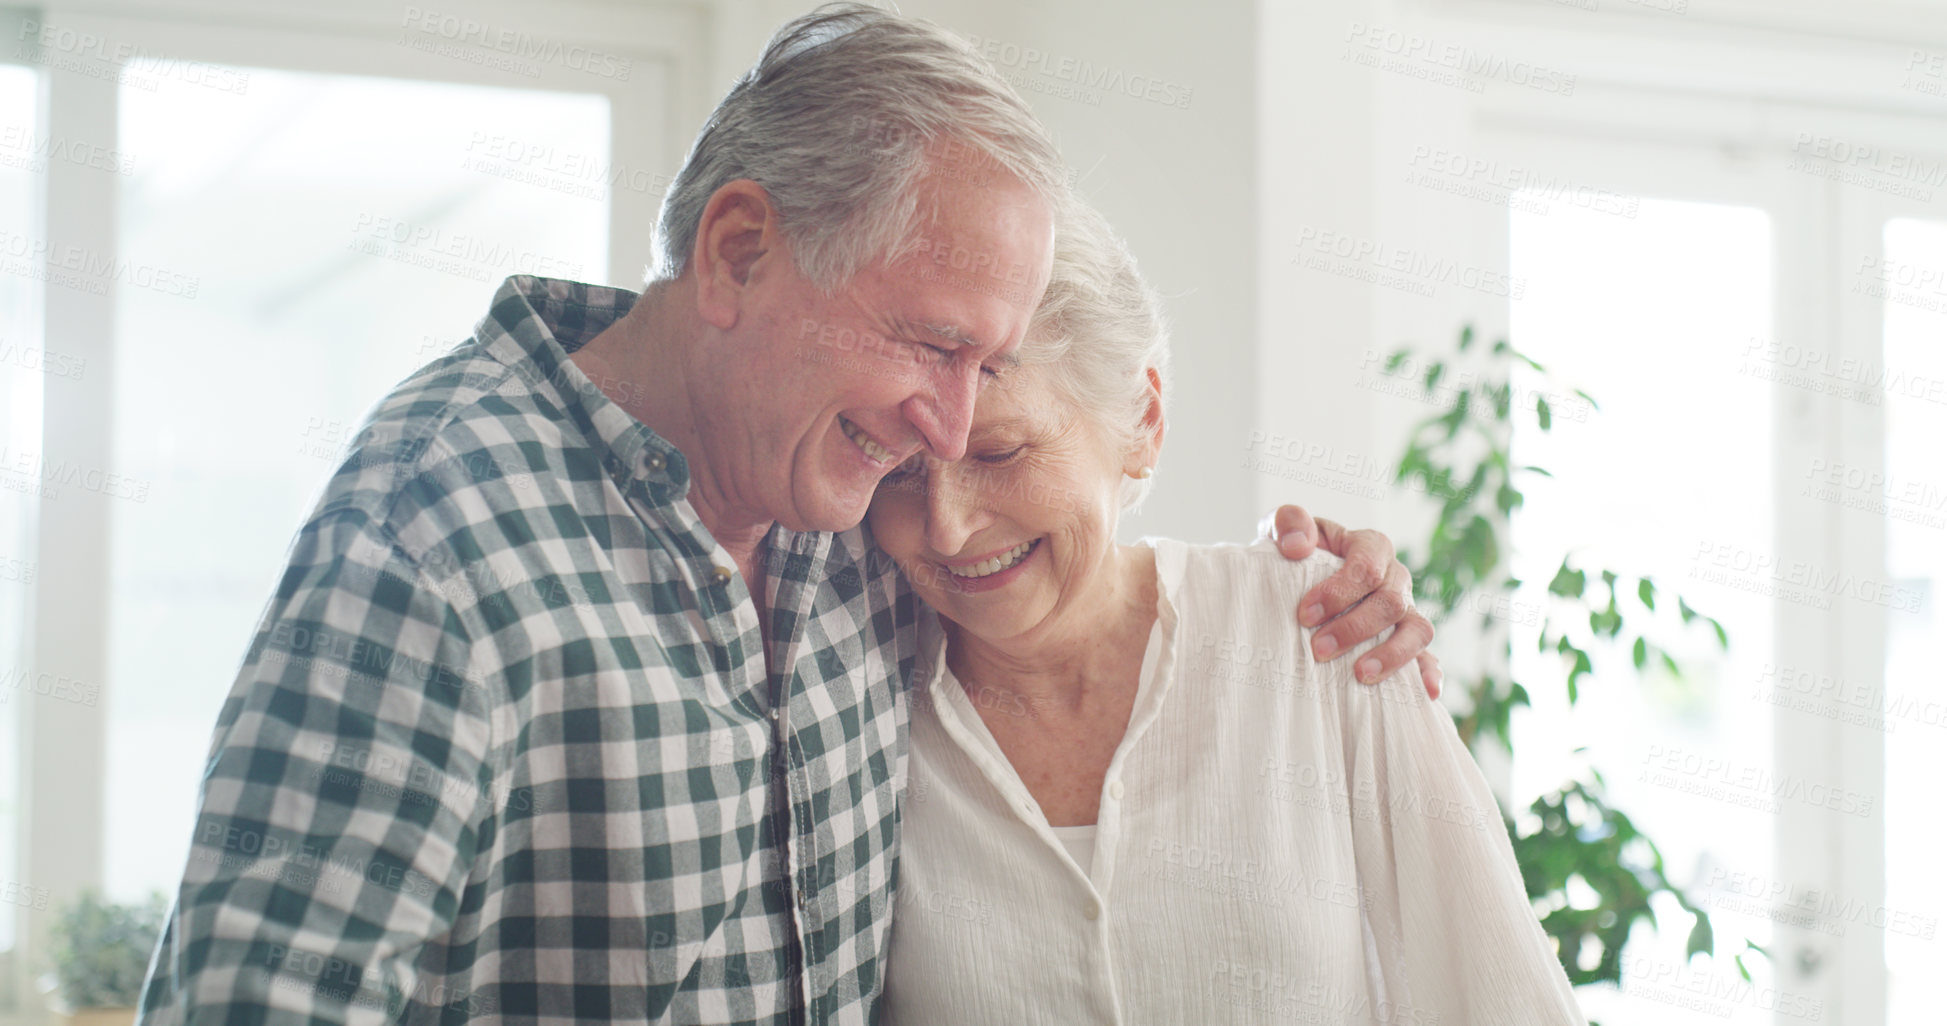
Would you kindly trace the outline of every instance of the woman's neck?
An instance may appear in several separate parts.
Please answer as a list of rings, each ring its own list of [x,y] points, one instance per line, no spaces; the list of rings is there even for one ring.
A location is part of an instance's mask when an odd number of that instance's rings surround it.
[[[1143,653],[1156,615],[1158,600],[1154,549],[1142,546],[1115,546],[1081,594],[1064,594],[1053,616],[1024,635],[990,642],[950,621],[943,621],[948,639],[947,664],[962,683],[979,682],[979,687],[1003,689],[1025,700],[1030,707],[1054,712],[1079,709],[1093,694],[1133,687],[1139,678]]]

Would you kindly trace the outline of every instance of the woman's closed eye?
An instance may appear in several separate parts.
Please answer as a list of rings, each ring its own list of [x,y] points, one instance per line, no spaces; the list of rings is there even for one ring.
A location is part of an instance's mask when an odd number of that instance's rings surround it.
[[[973,455],[974,460],[990,466],[1003,466],[1013,462],[1021,456],[1028,447],[1024,444],[1008,449]]]

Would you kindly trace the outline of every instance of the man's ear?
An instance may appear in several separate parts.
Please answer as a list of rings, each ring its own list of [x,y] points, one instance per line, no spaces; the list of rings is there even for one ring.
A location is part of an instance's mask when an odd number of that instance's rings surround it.
[[[784,244],[778,228],[778,217],[766,191],[754,181],[739,179],[724,184],[712,194],[700,218],[689,270],[695,275],[697,310],[702,319],[719,329],[728,329],[736,325],[757,265],[766,255],[783,251]]]

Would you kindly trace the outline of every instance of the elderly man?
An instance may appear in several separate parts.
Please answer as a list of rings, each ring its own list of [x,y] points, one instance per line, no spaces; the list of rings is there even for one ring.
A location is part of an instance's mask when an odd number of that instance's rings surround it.
[[[914,452],[961,457],[977,388],[1006,371],[1044,286],[1063,202],[1056,151],[1020,100],[951,35],[874,9],[843,5],[789,23],[711,117],[665,201],[659,266],[646,294],[524,276],[507,279],[471,339],[413,375],[375,410],[299,537],[214,734],[188,867],[144,997],[144,1022],[283,1023],[390,1021],[866,1022],[877,997],[891,914],[917,601],[858,525],[881,477]],[[1402,574],[1382,537],[1324,532],[1355,569],[1314,595],[1342,648],[1403,622],[1379,654],[1387,672],[1423,649],[1431,629],[1401,603]],[[1308,554],[1312,525],[1304,522],[1288,549]]]

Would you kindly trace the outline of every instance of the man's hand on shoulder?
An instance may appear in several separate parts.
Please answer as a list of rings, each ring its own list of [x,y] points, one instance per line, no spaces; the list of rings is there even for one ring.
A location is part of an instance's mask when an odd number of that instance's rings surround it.
[[[1426,650],[1434,635],[1431,623],[1412,605],[1412,580],[1388,536],[1373,530],[1349,531],[1333,521],[1316,519],[1298,505],[1283,505],[1264,521],[1262,528],[1289,560],[1304,560],[1320,547],[1344,560],[1344,566],[1301,598],[1298,623],[1315,629],[1312,652],[1320,661],[1334,658],[1391,627],[1396,628],[1388,640],[1367,652],[1355,669],[1357,680],[1369,684],[1382,680],[1415,658],[1429,697],[1439,697],[1441,677],[1438,658]]]

